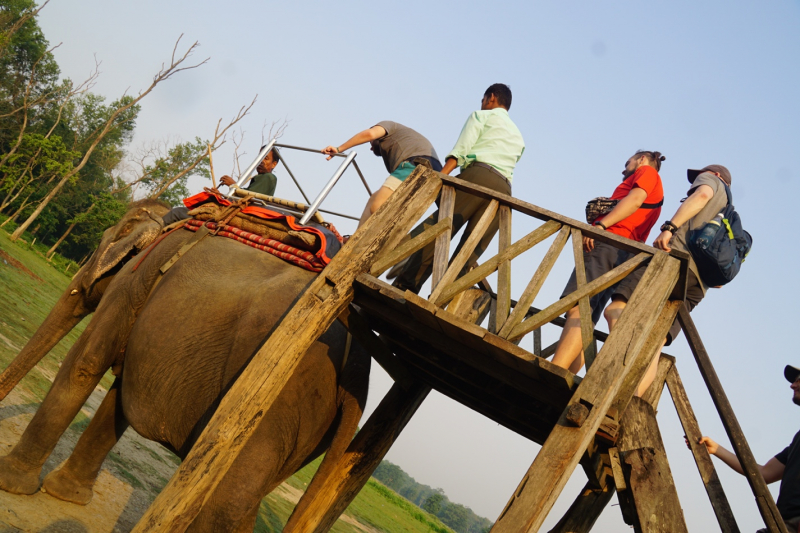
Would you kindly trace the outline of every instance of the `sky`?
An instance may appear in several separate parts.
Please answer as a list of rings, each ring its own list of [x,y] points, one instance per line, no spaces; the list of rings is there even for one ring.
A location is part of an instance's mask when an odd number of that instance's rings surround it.
[[[255,156],[265,124],[287,122],[281,142],[315,148],[338,144],[381,120],[398,121],[427,136],[442,156],[451,149],[468,114],[478,108],[485,88],[496,81],[508,84],[514,93],[510,114],[525,138],[526,150],[514,173],[513,196],[580,220],[586,200],[613,192],[627,158],[638,149],[657,150],[667,156],[661,170],[665,193],[664,221],[672,215],[687,190],[686,169],[723,163],[732,173],[734,203],[755,243],[739,277],[723,289],[711,291],[692,315],[756,458],[763,463],[787,446],[800,425],[800,412],[782,375],[784,364],[800,365],[795,341],[798,250],[793,242],[800,174],[795,160],[800,140],[800,3],[796,0],[730,1],[561,1],[359,2],[153,1],[54,0],[40,14],[40,24],[52,44],[63,43],[54,53],[65,77],[83,80],[99,60],[102,74],[92,91],[112,99],[144,89],[183,33],[180,50],[197,40],[200,44],[192,59],[210,59],[206,66],[180,73],[145,97],[130,150],[157,140],[210,138],[220,117],[225,122],[258,94],[252,113],[241,122],[243,166]],[[449,498],[494,521],[534,458],[540,447],[435,392],[430,395],[386,456],[422,483],[443,488]],[[665,392],[657,416],[690,532],[718,528],[669,397]],[[670,348],[703,431],[731,448],[685,340],[681,337]],[[742,531],[758,530],[762,523],[746,480],[714,460]],[[337,166],[316,154],[283,153],[309,196],[317,194]],[[359,215],[368,196],[354,172],[349,169],[324,205],[329,209]],[[535,303],[540,308],[556,301],[573,265],[565,252]],[[512,296],[519,297],[545,249],[546,242],[513,263]],[[564,512],[586,480],[578,468],[541,530],[546,532]],[[381,161],[361,145],[357,159],[373,191],[387,177]],[[366,417],[390,386],[392,381],[374,364]],[[593,530],[610,533],[624,527],[615,498]],[[231,140],[213,156],[217,177],[234,169]],[[283,168],[278,166],[278,196],[302,200]],[[516,240],[535,227],[531,221],[515,217],[513,235]],[[343,235],[356,229],[352,221],[330,217]],[[193,193],[210,184],[197,179],[189,182]],[[559,331],[544,329],[545,344],[556,339]],[[521,346],[531,349],[530,337]]]

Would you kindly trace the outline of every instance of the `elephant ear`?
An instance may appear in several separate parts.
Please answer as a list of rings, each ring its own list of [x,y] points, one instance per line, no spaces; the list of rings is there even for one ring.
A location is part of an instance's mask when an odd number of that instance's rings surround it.
[[[154,241],[159,235],[164,225],[159,213],[155,213],[150,209],[143,207],[130,209],[117,224],[107,229],[103,234],[100,244],[88,262],[82,276],[81,287],[87,295],[92,285],[105,274],[124,262],[128,258],[138,253]]]

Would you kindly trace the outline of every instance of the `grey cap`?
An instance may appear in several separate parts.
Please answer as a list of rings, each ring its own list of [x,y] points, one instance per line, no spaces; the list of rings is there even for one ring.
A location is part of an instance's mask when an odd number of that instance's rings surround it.
[[[708,171],[719,173],[723,181],[729,186],[731,186],[731,175],[728,169],[721,165],[709,165],[699,170],[687,169],[687,177],[689,182],[693,183],[699,174]]]
[[[784,370],[784,376],[790,383],[794,383],[800,375],[800,369],[790,365],[787,365]]]

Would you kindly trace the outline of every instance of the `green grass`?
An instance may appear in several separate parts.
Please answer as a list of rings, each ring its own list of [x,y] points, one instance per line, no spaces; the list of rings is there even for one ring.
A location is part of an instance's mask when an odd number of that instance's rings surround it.
[[[70,282],[70,277],[62,272],[70,263],[57,257],[52,263],[44,259],[45,248],[10,241],[4,227],[0,232],[0,250],[26,267],[30,274],[3,261],[0,253],[0,352],[0,365],[5,368],[33,334]],[[346,514],[376,530],[387,532],[452,532],[435,517],[423,511],[372,478],[347,510]],[[52,383],[46,376],[55,376],[60,363],[89,322],[87,317],[60,342],[19,385],[32,402],[40,403]],[[133,487],[147,492],[154,497],[167,482],[150,465],[134,464],[113,451],[109,456],[112,470]],[[276,494],[270,494],[262,501],[255,531],[261,533],[282,531],[294,507],[293,503]],[[305,491],[321,461],[319,457],[286,481],[290,486]],[[356,533],[362,530],[340,519],[332,528],[333,533]],[[80,412],[69,429],[82,432],[90,420]],[[102,387],[109,388],[114,377],[108,372],[101,382]],[[164,458],[149,450],[153,461],[163,462]],[[177,464],[178,458],[169,453],[168,459]],[[73,274],[77,269],[73,262],[70,269]]]

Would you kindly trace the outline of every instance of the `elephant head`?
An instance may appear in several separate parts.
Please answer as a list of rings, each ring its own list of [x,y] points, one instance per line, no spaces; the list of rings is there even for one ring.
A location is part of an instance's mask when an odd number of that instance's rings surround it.
[[[137,254],[155,240],[160,233],[163,226],[162,216],[168,212],[170,208],[162,202],[155,200],[142,200],[130,204],[129,209],[117,224],[105,230],[97,249],[84,267],[76,277],[80,278],[80,291],[86,295],[90,294],[95,283],[103,276],[122,265],[127,259]]]
[[[131,204],[119,222],[105,231],[100,244],[88,262],[78,272],[51,311],[25,346],[0,376],[0,401],[4,398],[25,375],[82,319],[96,309],[105,290],[118,268],[128,259],[146,247],[157,238],[163,226],[161,216],[169,211],[169,206],[158,200],[141,200]]]

